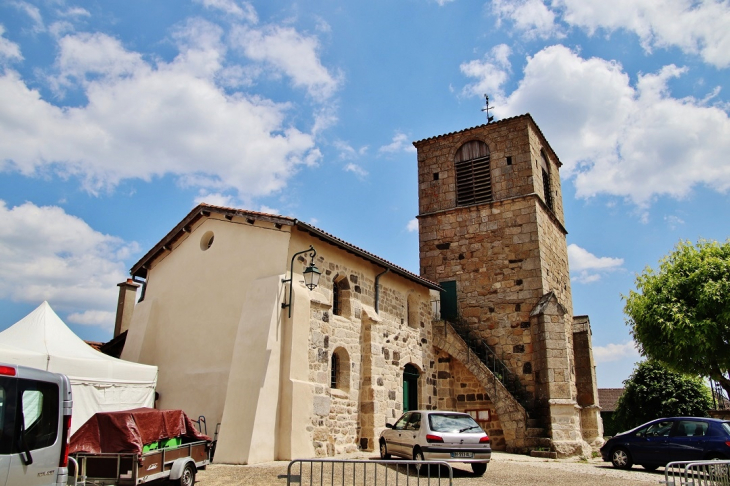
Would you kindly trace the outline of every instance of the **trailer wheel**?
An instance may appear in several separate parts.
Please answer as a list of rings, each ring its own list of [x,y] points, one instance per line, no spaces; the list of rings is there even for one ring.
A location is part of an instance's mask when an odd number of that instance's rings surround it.
[[[193,464],[187,464],[184,469],[179,479],[172,482],[177,486],[193,486],[195,482],[196,468]]]

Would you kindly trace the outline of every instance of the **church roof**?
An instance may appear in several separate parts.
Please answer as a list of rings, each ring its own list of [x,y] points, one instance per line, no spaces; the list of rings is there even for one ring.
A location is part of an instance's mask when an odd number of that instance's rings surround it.
[[[202,218],[208,217],[214,213],[223,215],[229,221],[236,217],[240,217],[248,220],[252,223],[258,220],[265,221],[283,226],[293,226],[302,231],[306,232],[319,239],[381,267],[430,289],[441,290],[438,284],[417,275],[405,269],[309,224],[294,218],[234,208],[216,206],[203,203],[196,207],[161,240],[138,261],[130,270],[130,274],[135,277],[146,278],[147,274],[147,266],[159,255],[165,251],[170,249],[172,244],[181,238],[185,233],[189,233],[193,225]]]

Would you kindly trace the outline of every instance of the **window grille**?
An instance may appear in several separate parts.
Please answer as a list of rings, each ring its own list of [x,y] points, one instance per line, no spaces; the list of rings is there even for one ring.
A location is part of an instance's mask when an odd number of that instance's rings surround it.
[[[331,359],[331,377],[330,388],[338,388],[338,379],[337,381],[339,370],[339,358],[337,354],[333,352]]]
[[[456,205],[461,206],[491,202],[493,199],[491,181],[490,155],[488,147],[483,141],[470,141],[461,146],[455,156],[456,190]]]

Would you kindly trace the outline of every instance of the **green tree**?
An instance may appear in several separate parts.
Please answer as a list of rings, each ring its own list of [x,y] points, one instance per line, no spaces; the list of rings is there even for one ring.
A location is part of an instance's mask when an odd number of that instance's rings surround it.
[[[730,396],[730,380],[727,375],[730,368],[730,239],[723,244],[713,241],[701,240],[695,245],[687,241],[680,241],[673,251],[661,260],[658,273],[648,267],[636,279],[637,292],[631,291],[628,297],[623,296],[626,302],[624,312],[628,317],[626,321],[642,355],[659,361],[676,371],[695,376],[707,376],[720,383]]]
[[[618,401],[616,409],[613,415],[614,422],[618,430],[627,430],[657,418],[676,416],[707,416],[707,410],[711,407],[712,401],[709,388],[704,384],[701,378],[693,378],[670,370],[655,360],[647,360],[640,363],[629,378],[624,381],[625,391]]]

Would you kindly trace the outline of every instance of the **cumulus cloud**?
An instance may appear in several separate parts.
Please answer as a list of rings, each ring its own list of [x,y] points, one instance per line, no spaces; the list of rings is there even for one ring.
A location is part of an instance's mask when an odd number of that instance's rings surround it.
[[[730,3],[726,0],[618,0],[611,2],[600,0],[554,0],[552,5],[562,12],[562,17],[567,23],[585,29],[591,34],[600,29],[610,32],[621,29],[634,33],[639,37],[643,47],[648,51],[655,48],[677,47],[685,52],[700,55],[705,62],[720,68],[727,68],[730,64]]]
[[[622,344],[609,344],[605,346],[601,346],[593,347],[593,354],[596,364],[612,362],[627,358],[632,358],[639,359],[640,355],[635,342],[630,341]]]
[[[300,166],[315,165],[321,157],[313,136],[288,124],[286,114],[293,106],[242,92],[230,93],[217,84],[217,76],[224,70],[226,50],[221,41],[222,30],[214,24],[200,20],[191,20],[179,27],[173,35],[180,51],[172,61],[149,62],[139,53],[125,49],[118,40],[104,34],[81,33],[62,37],[58,42],[55,85],[60,92],[72,88],[81,89],[87,100],[83,106],[61,107],[54,104],[28,85],[18,72],[8,69],[0,76],[0,169],[30,175],[53,171],[62,175],[79,177],[87,190],[94,193],[111,189],[124,179],[147,179],[172,174],[183,184],[215,193],[234,192],[241,199],[270,194],[283,188]],[[273,49],[263,33],[253,38],[268,46],[258,57],[280,59],[287,51],[286,40],[294,41],[292,58],[298,57],[303,72],[309,62],[314,64],[313,71],[324,76],[325,82],[300,77],[300,72],[293,68],[287,72],[316,91],[329,91],[334,88],[315,55],[314,39],[300,36],[292,29],[284,29],[285,33]]]
[[[274,25],[270,25],[258,28],[240,25],[233,28],[231,32],[231,37],[234,47],[241,50],[245,56],[254,61],[262,63],[274,76],[283,74],[291,78],[293,85],[298,88],[305,88],[310,95],[316,100],[323,101],[331,97],[342,83],[342,75],[338,73],[333,74],[321,64],[318,53],[320,46],[317,37],[304,35],[290,27]]]
[[[542,0],[492,0],[492,10],[498,19],[498,25],[504,20],[510,21],[515,29],[522,32],[528,38],[539,38],[546,39],[552,37],[563,37],[556,23],[556,18],[555,13],[546,6]]]
[[[499,100],[494,112],[502,117],[528,112],[534,117],[564,165],[561,170],[564,177],[573,177],[579,198],[588,198],[601,194],[617,196],[628,199],[641,206],[647,206],[658,196],[685,197],[697,186],[706,186],[721,193],[730,190],[730,165],[726,162],[730,147],[730,120],[721,107],[708,106],[705,101],[689,97],[680,99],[672,97],[668,87],[669,80],[684,75],[686,69],[671,65],[666,66],[657,72],[640,75],[634,87],[620,63],[597,58],[584,59],[567,47],[556,45],[545,48],[527,59],[523,78],[512,93]]]
[[[405,134],[398,132],[396,132],[392,139],[391,143],[380,147],[378,152],[382,154],[390,154],[402,152],[410,153],[412,152],[416,152],[416,150]]]
[[[71,322],[101,326],[107,328],[113,327],[117,293],[116,284],[126,279],[127,271],[124,261],[139,251],[138,244],[126,242],[119,238],[96,231],[81,219],[68,214],[60,207],[42,206],[26,203],[12,208],[0,199],[0,298],[35,304],[48,300],[61,309],[76,311]]]
[[[577,276],[573,276],[571,280],[581,283],[591,283],[599,280],[602,273],[613,271],[621,268],[624,262],[622,258],[602,257],[598,257],[575,244],[569,244],[568,249],[569,264],[571,272],[578,272]]]
[[[494,47],[483,59],[474,60],[460,64],[460,71],[466,76],[470,78],[476,78],[476,82],[469,84],[463,88],[462,95],[467,96],[482,96],[485,94],[492,96],[500,97],[503,92],[502,86],[508,79],[511,68],[509,57],[511,53],[511,49],[505,44],[501,44]]]
[[[416,232],[419,230],[419,226],[418,221],[415,217],[413,219],[409,221],[406,228],[408,232]]]

